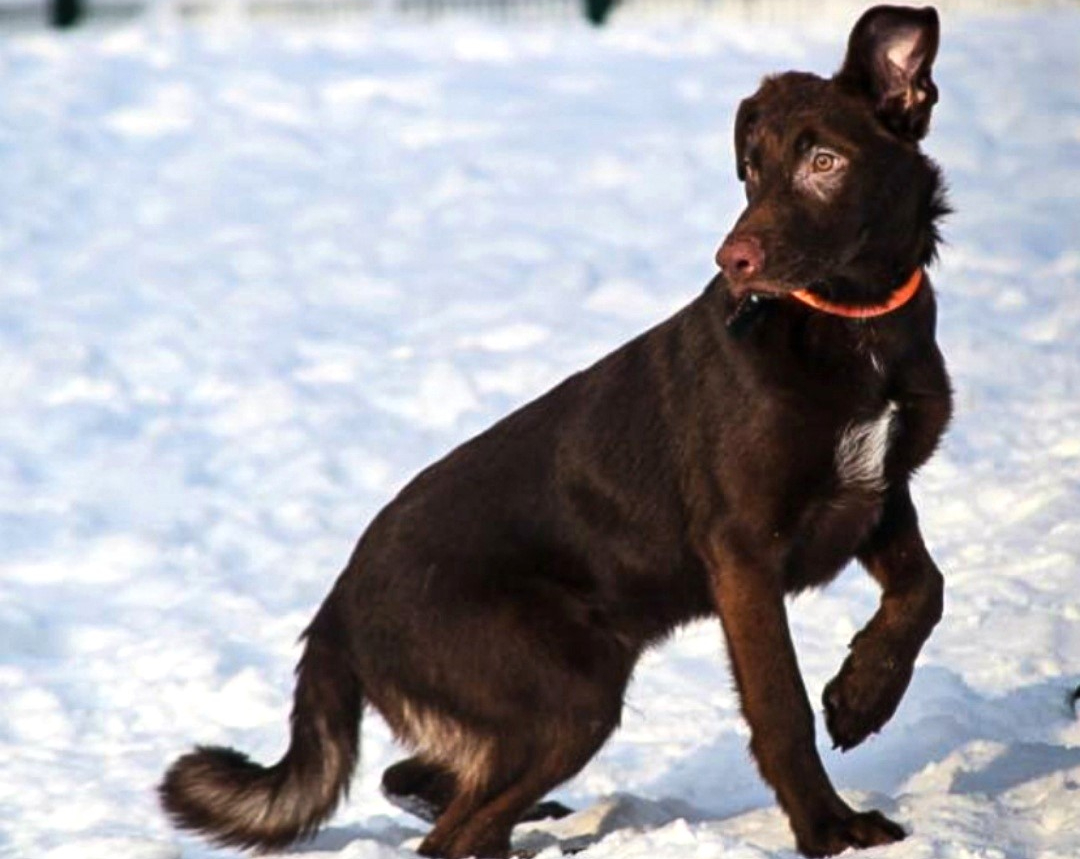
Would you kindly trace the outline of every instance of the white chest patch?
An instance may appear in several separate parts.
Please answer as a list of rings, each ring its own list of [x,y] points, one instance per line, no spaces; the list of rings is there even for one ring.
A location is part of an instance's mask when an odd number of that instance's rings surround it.
[[[882,492],[885,488],[884,467],[897,409],[896,403],[890,400],[884,410],[874,419],[849,425],[840,436],[835,455],[837,474],[843,485],[867,491]]]

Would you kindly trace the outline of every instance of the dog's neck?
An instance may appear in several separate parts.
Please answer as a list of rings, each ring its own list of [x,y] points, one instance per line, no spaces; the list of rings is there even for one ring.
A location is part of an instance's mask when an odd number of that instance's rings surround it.
[[[917,267],[906,281],[891,292],[887,299],[881,303],[870,305],[847,304],[827,299],[808,289],[799,289],[790,293],[792,298],[816,310],[832,315],[854,319],[865,319],[883,316],[893,312],[904,306],[917,294],[924,280],[924,274],[921,267]]]

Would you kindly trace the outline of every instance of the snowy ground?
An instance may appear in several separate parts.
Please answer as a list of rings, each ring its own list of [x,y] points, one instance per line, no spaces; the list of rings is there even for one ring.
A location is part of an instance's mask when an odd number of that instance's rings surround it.
[[[144,27],[65,38],[23,33],[0,42],[0,856],[30,859],[152,859],[224,856],[169,831],[151,793],[167,761],[195,741],[232,744],[268,761],[283,750],[296,638],[373,513],[421,465],[691,298],[713,273],[712,252],[741,206],[729,142],[733,107],[764,72],[796,66],[828,73],[839,63],[844,26],[748,29],[717,23],[629,22],[598,34],[569,23],[503,29],[457,21],[426,28],[357,21],[338,31]],[[928,148],[947,168],[957,209],[938,271],[942,340],[958,389],[959,416],[942,452],[917,483],[924,528],[949,582],[947,616],[927,649],[905,703],[882,735],[846,756],[826,751],[826,765],[855,802],[877,804],[913,831],[909,841],[877,852],[884,859],[1062,859],[1080,854],[1080,730],[1064,700],[1080,678],[1080,97],[1080,14],[1029,14],[1015,18],[947,17],[938,77],[943,97]],[[792,857],[792,838],[750,762],[716,624],[693,626],[644,660],[630,693],[623,730],[560,798],[606,820],[584,858]],[[423,830],[377,796],[377,776],[397,753],[378,718],[368,718],[354,793],[308,854],[355,859],[409,857],[400,845]],[[852,570],[827,591],[800,597],[791,609],[807,683],[815,700],[876,600],[867,578]]]

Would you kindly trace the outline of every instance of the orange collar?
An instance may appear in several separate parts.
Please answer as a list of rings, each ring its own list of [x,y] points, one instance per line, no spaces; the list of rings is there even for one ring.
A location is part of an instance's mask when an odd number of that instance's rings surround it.
[[[789,293],[792,297],[811,307],[829,314],[854,319],[864,319],[882,316],[892,312],[908,303],[918,291],[924,279],[922,268],[916,268],[908,280],[894,291],[884,303],[865,306],[843,304],[827,300],[806,289],[799,289]]]

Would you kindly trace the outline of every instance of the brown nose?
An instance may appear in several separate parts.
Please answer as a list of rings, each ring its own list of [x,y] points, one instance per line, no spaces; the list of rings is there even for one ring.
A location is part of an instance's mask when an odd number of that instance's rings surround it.
[[[734,282],[749,280],[760,274],[764,266],[765,258],[764,250],[759,239],[754,236],[730,234],[718,250],[715,258],[727,278]]]

